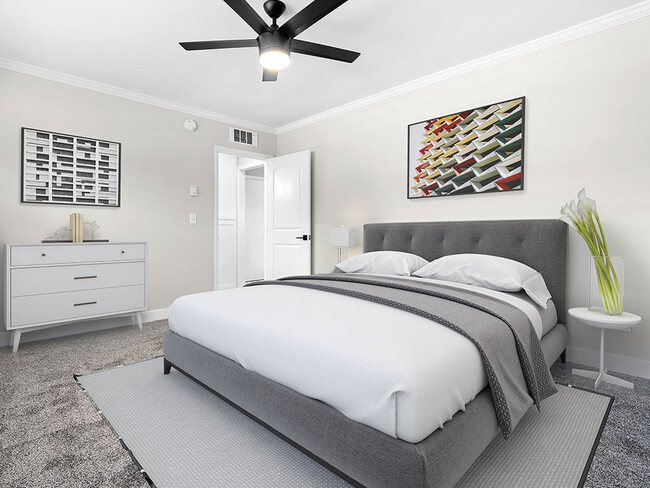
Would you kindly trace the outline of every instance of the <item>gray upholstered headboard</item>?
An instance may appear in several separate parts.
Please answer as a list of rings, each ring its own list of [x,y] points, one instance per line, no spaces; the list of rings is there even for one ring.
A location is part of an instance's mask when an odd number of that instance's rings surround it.
[[[363,251],[367,252],[381,250],[393,250],[414,253],[428,260],[432,260],[450,254],[467,253],[490,254],[504,257],[521,262],[537,270],[542,274],[556,306],[559,323],[564,323],[565,317],[566,285],[566,257],[567,225],[559,220],[501,220],[494,221],[415,222],[411,223],[376,223],[364,225]]]

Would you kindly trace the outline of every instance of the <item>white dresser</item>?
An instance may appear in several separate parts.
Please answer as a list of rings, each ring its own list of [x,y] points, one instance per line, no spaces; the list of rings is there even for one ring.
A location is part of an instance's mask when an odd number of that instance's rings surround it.
[[[135,314],[139,328],[142,328],[141,312],[147,308],[147,242],[129,243],[93,243],[5,244],[5,328],[12,333],[13,352],[17,351],[22,332],[60,325],[66,323],[119,315]]]

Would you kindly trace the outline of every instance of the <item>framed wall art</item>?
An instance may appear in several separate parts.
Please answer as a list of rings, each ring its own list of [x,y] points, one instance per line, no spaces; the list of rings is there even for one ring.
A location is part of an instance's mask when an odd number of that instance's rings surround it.
[[[22,128],[22,180],[21,203],[42,203],[120,207],[120,165],[121,143],[28,128]]]
[[[519,190],[523,190],[525,97],[513,99],[426,120],[408,126],[408,179],[407,196],[411,199],[443,196]]]

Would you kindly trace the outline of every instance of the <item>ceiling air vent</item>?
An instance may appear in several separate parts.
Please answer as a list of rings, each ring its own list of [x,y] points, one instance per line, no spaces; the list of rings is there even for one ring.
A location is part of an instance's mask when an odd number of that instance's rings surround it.
[[[241,129],[230,127],[230,142],[238,143],[256,147],[258,146],[258,134],[253,132],[247,131]]]

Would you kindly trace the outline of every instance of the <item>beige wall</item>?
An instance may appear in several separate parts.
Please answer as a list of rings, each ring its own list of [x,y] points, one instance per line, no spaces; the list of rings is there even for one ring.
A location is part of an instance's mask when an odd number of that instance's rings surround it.
[[[149,310],[167,308],[175,298],[185,294],[213,289],[214,145],[250,150],[254,148],[229,143],[227,124],[5,70],[0,70],[0,242],[18,243],[37,242],[68,224],[68,214],[81,211],[86,221],[96,220],[100,227],[99,236],[115,241],[149,241]],[[121,208],[102,208],[20,203],[20,184],[21,130],[22,126],[122,142]],[[276,136],[259,132],[258,151],[265,154],[275,154]],[[199,128],[194,132],[184,130],[183,121],[188,118],[196,119]],[[189,184],[199,185],[199,197],[189,197]],[[197,225],[188,225],[190,211],[197,213]]]
[[[625,308],[646,318],[630,333],[608,332],[607,352],[650,361],[650,303],[648,299],[650,268],[650,164],[647,147],[650,109],[650,59],[646,50],[650,42],[650,16],[586,37],[370,105],[278,136],[278,155],[308,149],[313,150],[313,229],[314,271],[325,272],[335,263],[335,249],[329,245],[329,227],[343,224],[359,229],[365,222],[444,220],[558,218],[560,207],[586,185],[589,195],[598,202],[612,253],[626,257],[625,284]],[[412,200],[406,200],[406,165],[407,125],[424,119],[523,95],[526,96],[525,190],[520,192]],[[588,248],[573,234],[569,240],[568,306],[586,305]],[[597,351],[599,333],[570,320],[571,345]]]

